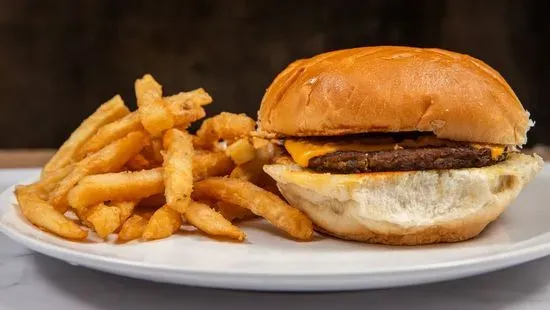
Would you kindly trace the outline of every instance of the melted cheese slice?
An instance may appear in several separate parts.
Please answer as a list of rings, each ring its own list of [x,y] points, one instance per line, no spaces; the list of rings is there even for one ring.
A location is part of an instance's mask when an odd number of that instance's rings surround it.
[[[295,140],[287,139],[284,144],[286,149],[297,164],[303,167],[307,167],[310,159],[339,151],[352,151],[369,152],[400,149],[403,148],[402,145],[408,148],[428,146],[433,144],[434,141],[430,140],[406,140],[401,143],[368,144],[358,143],[357,142],[349,143],[321,142],[317,141]],[[504,146],[477,144],[470,144],[474,147],[479,148],[491,148],[491,155],[494,160],[498,159],[504,152]]]
[[[503,154],[505,150],[505,148],[504,146],[496,145],[480,144],[476,144],[472,143],[471,145],[476,148],[480,149],[481,148],[489,148],[491,151],[491,156],[493,160],[497,160]]]

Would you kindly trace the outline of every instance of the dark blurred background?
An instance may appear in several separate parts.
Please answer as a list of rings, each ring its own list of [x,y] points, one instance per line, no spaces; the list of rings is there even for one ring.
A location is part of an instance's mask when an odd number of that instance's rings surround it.
[[[223,110],[246,113],[254,117],[264,91],[274,76],[293,60],[330,50],[360,46],[388,44],[443,48],[469,54],[482,60],[501,71],[538,124],[530,133],[530,144],[541,143],[550,144],[550,46],[550,2],[502,0],[470,1],[449,0],[431,1],[249,1],[242,0],[144,1],[62,1],[0,0],[0,148],[57,147],[81,120],[101,103],[119,92],[130,106],[135,107],[133,81],[146,72],[152,73],[163,86],[166,94],[202,86],[213,95],[215,103],[207,108],[211,115]]]

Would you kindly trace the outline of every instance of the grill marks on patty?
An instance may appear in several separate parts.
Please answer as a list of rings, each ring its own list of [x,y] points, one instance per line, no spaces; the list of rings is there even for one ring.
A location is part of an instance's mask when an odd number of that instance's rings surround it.
[[[309,160],[308,168],[318,172],[324,172],[346,174],[369,172],[396,171],[424,170],[437,169],[455,169],[487,166],[505,159],[505,154],[496,159],[492,159],[490,148],[477,148],[467,145],[461,146],[450,146],[421,148],[401,149],[371,152],[351,151],[339,151],[316,157]]]

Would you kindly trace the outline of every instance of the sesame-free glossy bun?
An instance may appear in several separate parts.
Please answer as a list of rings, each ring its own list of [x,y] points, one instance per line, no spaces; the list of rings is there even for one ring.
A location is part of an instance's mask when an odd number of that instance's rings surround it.
[[[259,132],[279,136],[328,136],[370,132],[387,132],[416,131],[433,132],[437,137],[451,140],[511,145],[523,145],[526,141],[526,133],[531,124],[529,117],[511,88],[500,74],[482,61],[469,56],[444,50],[393,46],[382,46],[341,50],[318,55],[313,58],[295,61],[276,77],[264,95],[258,116]]]

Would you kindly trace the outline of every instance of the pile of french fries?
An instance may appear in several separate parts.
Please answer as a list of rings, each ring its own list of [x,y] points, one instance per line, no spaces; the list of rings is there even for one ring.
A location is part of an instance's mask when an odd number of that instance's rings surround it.
[[[243,114],[222,113],[204,121],[195,136],[186,132],[190,124],[205,117],[204,106],[212,103],[212,98],[202,88],[165,97],[162,92],[162,86],[148,73],[134,83],[138,109],[132,112],[128,109],[119,95],[104,103],[75,130],[43,169],[40,180],[32,184],[17,186],[15,192],[21,212],[34,225],[64,238],[75,240],[87,239],[92,232],[103,239],[123,241],[163,239],[179,231],[183,224],[191,225],[208,235],[243,241],[247,236],[235,223],[260,216],[298,240],[309,240],[313,232],[311,220],[282,200],[273,181],[262,170],[263,165],[271,162],[278,152],[278,147],[269,141],[250,136],[255,127],[255,121]],[[79,221],[73,221],[70,217],[75,215]]]

